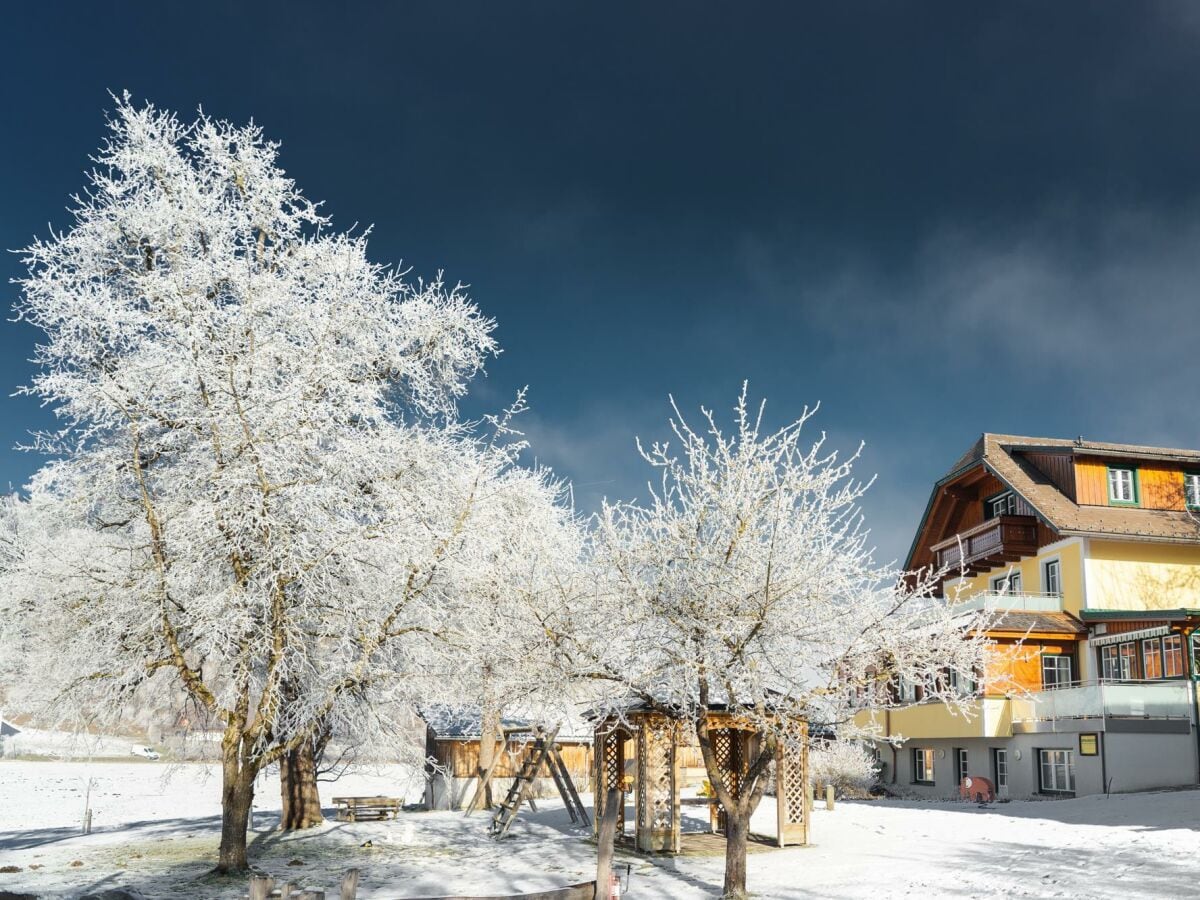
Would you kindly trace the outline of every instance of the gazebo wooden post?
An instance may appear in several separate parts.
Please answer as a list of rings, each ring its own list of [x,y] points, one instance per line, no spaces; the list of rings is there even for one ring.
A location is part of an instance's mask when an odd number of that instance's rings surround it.
[[[609,790],[616,789],[618,806],[617,825],[617,835],[624,835],[624,795],[620,786],[624,772],[624,750],[625,732],[610,722],[597,727],[594,733],[594,773],[593,778],[595,813],[593,820],[593,833],[598,835],[598,823],[603,814]]]
[[[680,825],[678,786],[676,775],[676,723],[664,715],[652,713],[640,717],[638,733],[637,814],[637,849],[649,852],[678,852]]]
[[[802,720],[793,720],[795,734],[794,741],[780,740],[776,759],[777,846],[782,847],[793,845],[807,845],[809,837],[809,824],[811,820],[811,792],[807,785],[808,732],[807,723]]]

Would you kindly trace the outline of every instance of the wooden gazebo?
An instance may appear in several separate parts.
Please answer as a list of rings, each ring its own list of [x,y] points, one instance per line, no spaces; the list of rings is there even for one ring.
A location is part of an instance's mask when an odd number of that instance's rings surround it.
[[[595,722],[594,767],[595,823],[601,820],[608,791],[615,788],[621,797],[616,826],[618,839],[628,839],[625,817],[625,793],[633,792],[636,827],[632,835],[634,847],[643,852],[681,853],[682,835],[681,794],[689,761],[703,765],[695,733],[678,720],[660,712],[634,703],[619,716],[612,715]],[[807,786],[807,722],[794,718],[789,729],[792,739],[779,749],[775,763],[777,822],[776,846],[807,845],[812,796]],[[706,715],[725,786],[735,797],[758,744],[758,735],[739,716],[723,709],[710,708]],[[713,806],[718,814],[712,817],[717,833],[723,833],[724,815],[714,797],[700,802]]]

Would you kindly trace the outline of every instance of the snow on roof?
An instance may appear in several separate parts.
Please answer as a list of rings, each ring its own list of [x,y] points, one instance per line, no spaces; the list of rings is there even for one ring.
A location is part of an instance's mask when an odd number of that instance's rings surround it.
[[[481,709],[475,705],[455,706],[443,704],[438,704],[422,708],[419,712],[421,717],[432,730],[437,738],[465,740],[479,739],[481,735]],[[520,710],[526,714],[520,717],[503,717],[500,724],[504,728],[533,728],[539,724],[550,729],[558,726],[558,739],[566,741],[581,740],[591,741],[592,729],[581,717],[553,715],[547,710]]]

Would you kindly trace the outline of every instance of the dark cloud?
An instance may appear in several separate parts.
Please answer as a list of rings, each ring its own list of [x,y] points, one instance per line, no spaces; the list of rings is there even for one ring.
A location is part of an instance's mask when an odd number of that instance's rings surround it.
[[[1191,3],[850,4],[694,4],[424,3],[335,6],[314,3],[81,5],[68,17],[28,4],[5,13],[11,41],[0,61],[5,140],[0,142],[0,240],[11,249],[66,221],[62,210],[101,135],[107,89],[126,89],[166,107],[258,122],[283,144],[283,165],[341,224],[374,223],[373,256],[469,282],[505,346],[467,412],[497,408],[528,383],[534,410],[528,429],[538,455],[577,482],[579,504],[593,509],[600,496],[642,495],[647,474],[632,439],[664,435],[669,392],[687,409],[730,406],[745,377],[779,424],[822,400],[821,426],[844,448],[867,442],[861,470],[880,475],[866,508],[883,558],[902,556],[932,480],[984,429],[1200,446],[1200,431],[1190,413],[1200,229],[1200,19]],[[26,382],[32,332],[11,323],[0,336],[0,382]],[[8,399],[0,442],[9,446],[47,417],[34,403]],[[0,477],[21,483],[36,461],[0,453]]]

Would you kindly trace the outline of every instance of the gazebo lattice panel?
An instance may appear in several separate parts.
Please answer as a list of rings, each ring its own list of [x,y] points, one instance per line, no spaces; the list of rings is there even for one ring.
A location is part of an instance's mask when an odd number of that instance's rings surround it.
[[[614,728],[602,733],[597,732],[595,740],[596,744],[595,750],[596,780],[594,795],[596,812],[595,818],[596,828],[604,812],[604,806],[609,790],[616,789],[618,793],[617,834],[625,834],[625,813],[622,789],[622,783],[624,775],[624,744],[628,734],[624,731]]]
[[[639,772],[637,802],[638,827],[637,832],[637,844],[639,849],[651,851],[667,850],[678,853],[680,820],[675,771],[677,734],[675,724],[664,716],[651,716],[644,720],[638,734]]]
[[[626,740],[636,738],[635,821],[635,846],[642,852],[680,852],[682,823],[680,793],[683,784],[680,747],[694,745],[694,725],[690,721],[685,724],[653,709],[632,709],[618,719],[615,715],[598,723],[595,730],[597,823],[602,816],[604,799],[608,788],[629,788],[625,766]],[[807,843],[811,804],[807,789],[807,725],[800,719],[789,721],[787,739],[780,742],[775,761],[777,783],[776,800],[779,846]],[[742,722],[723,710],[708,711],[706,724],[722,782],[735,798],[741,791],[750,761],[756,757],[762,737],[749,729],[735,727]],[[624,833],[624,799],[618,827]],[[723,824],[724,812],[717,804],[718,820]]]
[[[808,753],[807,724],[797,723],[797,734],[791,739],[781,741],[776,758],[777,822],[779,846],[798,844],[807,844],[809,823],[811,818],[811,794],[807,779]]]

